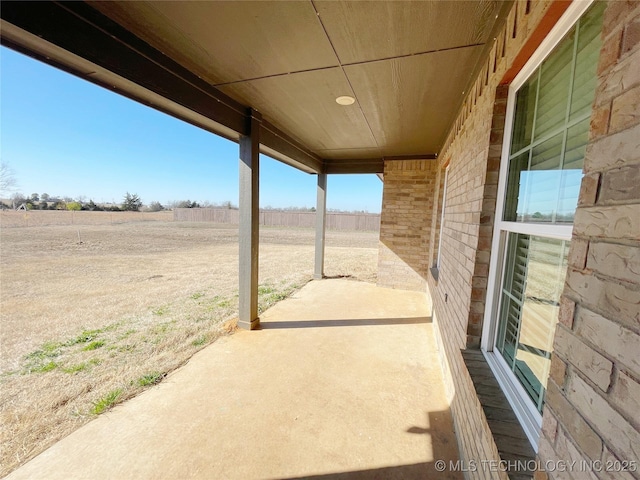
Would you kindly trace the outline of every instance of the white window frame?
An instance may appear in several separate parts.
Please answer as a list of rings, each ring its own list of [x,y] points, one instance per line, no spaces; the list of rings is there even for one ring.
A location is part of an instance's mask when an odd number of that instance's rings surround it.
[[[516,95],[519,88],[526,82],[591,5],[594,0],[573,1],[568,8],[509,86],[502,152],[497,196],[495,222],[494,226],[487,292],[487,301],[485,307],[481,347],[487,361],[523,428],[535,451],[537,452],[542,422],[542,416],[502,356],[494,350],[497,338],[498,314],[500,303],[500,285],[506,259],[505,251],[508,232],[512,232],[549,237],[561,240],[571,240],[573,225],[556,225],[509,222],[502,220],[505,201]]]
[[[438,249],[437,254],[436,265],[436,269],[439,271],[441,264],[441,256],[443,237],[445,215],[446,199],[448,179],[448,176],[450,164],[446,166],[445,170],[443,186],[443,192],[441,210],[440,227]]]

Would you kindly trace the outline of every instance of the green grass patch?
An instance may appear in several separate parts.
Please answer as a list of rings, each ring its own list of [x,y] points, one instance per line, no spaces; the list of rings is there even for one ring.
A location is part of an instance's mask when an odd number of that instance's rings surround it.
[[[275,290],[274,286],[268,285],[260,285],[258,288],[258,294],[261,295],[267,295],[272,294]]]
[[[287,298],[297,289],[297,285],[293,285],[288,287],[285,287],[281,290],[272,285],[266,284],[264,285],[259,285],[258,290],[259,303],[258,310],[261,313],[278,302]]]
[[[158,316],[162,316],[169,312],[169,307],[165,305],[165,306],[158,307],[152,310],[152,314]]]
[[[160,382],[166,375],[166,373],[158,372],[152,372],[142,376],[136,380],[136,385],[143,387],[154,385]]]
[[[207,301],[199,304],[205,307],[206,312],[214,312],[222,308],[226,309],[232,307],[234,303],[232,299],[219,296],[215,296]]]
[[[82,344],[86,344],[82,350],[94,350],[103,346],[105,342],[100,340],[96,340],[97,336],[107,330],[115,327],[108,327],[105,329],[89,330],[85,330],[79,335],[64,342],[46,342],[37,350],[25,356],[26,362],[24,368],[27,373],[38,373],[50,371],[57,368],[58,364],[52,360],[62,354],[64,350],[76,345]]]
[[[29,373],[45,373],[55,369],[59,366],[55,361],[51,360],[51,361],[45,363],[28,365],[27,369]]]
[[[153,333],[157,335],[162,335],[171,330],[176,321],[174,320],[166,322],[165,322],[158,324],[153,327],[152,332]]]
[[[126,338],[133,334],[137,333],[137,330],[135,329],[130,329],[126,331],[118,337],[118,340],[121,340]]]
[[[92,413],[98,415],[109,409],[116,404],[117,404],[122,395],[123,391],[122,389],[117,389],[110,392],[106,395],[93,404]]]
[[[193,294],[189,297],[193,300],[197,300],[203,297],[205,293],[197,292]]]
[[[217,303],[217,307],[222,308],[229,308],[232,304],[231,300],[227,299],[223,299],[218,302]]]
[[[84,363],[81,363],[62,368],[63,373],[74,374],[84,371],[88,368],[88,364],[86,362],[82,362]]]
[[[206,344],[207,342],[207,337],[204,335],[202,335],[192,341],[192,345],[198,347],[196,346],[201,346]]]
[[[97,329],[93,330],[84,330],[81,334],[74,338],[69,340],[62,345],[66,346],[72,346],[78,344],[91,342],[97,338],[99,334],[103,333],[106,329]]]
[[[25,356],[25,359],[33,361],[42,360],[59,356],[61,353],[62,344],[58,342],[47,342],[41,346],[41,348]]]
[[[106,342],[99,340],[95,341],[93,341],[87,345],[81,350],[85,351],[90,351],[95,350],[104,346]]]
[[[75,374],[89,369],[93,366],[98,365],[102,362],[98,359],[92,359],[87,362],[83,362],[78,364],[71,365],[67,367],[62,368],[62,372],[70,374]]]
[[[43,373],[51,371],[58,367],[58,365],[53,359],[62,354],[62,344],[58,342],[48,342],[43,344],[40,349],[30,353],[24,357],[26,361],[23,372],[24,374],[35,373]]]
[[[228,308],[232,306],[232,301],[229,299],[217,295],[212,298],[206,300],[199,303],[200,306],[204,307],[205,311],[210,312],[214,312],[222,308]]]

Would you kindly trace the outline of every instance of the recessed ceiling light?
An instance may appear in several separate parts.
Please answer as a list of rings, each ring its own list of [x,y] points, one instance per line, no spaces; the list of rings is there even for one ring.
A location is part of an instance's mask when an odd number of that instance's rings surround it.
[[[355,101],[354,97],[348,96],[341,96],[336,98],[336,102],[341,105],[347,106],[348,105],[352,105]]]

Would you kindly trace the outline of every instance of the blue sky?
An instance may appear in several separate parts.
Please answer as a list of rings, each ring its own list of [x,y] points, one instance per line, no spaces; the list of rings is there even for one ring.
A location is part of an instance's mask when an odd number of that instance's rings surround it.
[[[73,197],[83,196],[98,202],[121,202],[125,192],[137,193],[144,202],[186,200],[238,203],[238,148],[236,144],[144,106],[13,51],[2,47],[0,53],[0,158],[14,170],[17,184],[16,190],[26,195],[34,193]],[[276,207],[310,207],[315,205],[316,178],[262,155],[260,205]],[[374,175],[329,175],[327,200],[328,208],[380,212],[383,183]]]

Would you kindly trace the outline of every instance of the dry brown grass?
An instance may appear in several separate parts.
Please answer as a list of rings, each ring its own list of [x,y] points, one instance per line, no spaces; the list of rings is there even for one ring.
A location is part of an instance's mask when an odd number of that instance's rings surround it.
[[[174,216],[172,211],[148,212],[117,212],[83,211],[78,212],[63,210],[36,210],[24,211],[0,210],[0,226],[5,227],[23,227],[46,226],[77,225],[107,225],[137,222],[151,222],[155,221],[168,222],[173,221]]]
[[[193,354],[226,332],[237,311],[237,229],[201,223],[140,222],[127,224],[42,226],[2,229],[0,247],[0,328],[0,383],[0,421],[2,448],[1,477],[95,416],[101,407],[109,407],[109,395],[118,402],[131,397],[187,361]],[[279,300],[310,280],[313,269],[313,230],[262,228],[260,255],[261,309]],[[377,234],[360,232],[327,232],[326,269],[327,276],[350,276],[366,281],[375,281],[377,254]]]

